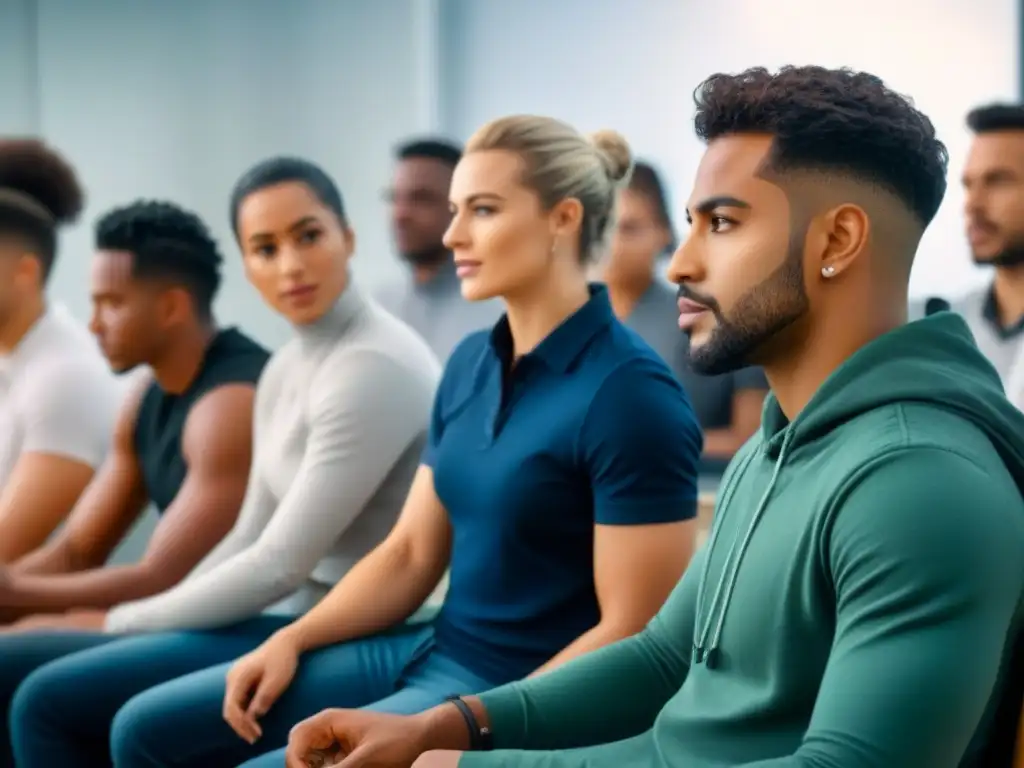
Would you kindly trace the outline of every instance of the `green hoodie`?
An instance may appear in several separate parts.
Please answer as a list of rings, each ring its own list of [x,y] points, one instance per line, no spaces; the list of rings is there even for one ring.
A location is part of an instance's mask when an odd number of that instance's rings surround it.
[[[999,379],[958,316],[946,312],[899,328],[859,350],[830,377],[791,424],[769,396],[761,430],[734,459],[723,481],[711,536],[659,614],[642,633],[537,677],[483,694],[498,752],[464,755],[459,767],[543,768],[711,768],[745,766],[764,768],[940,768],[956,766],[983,741],[998,695],[1007,636],[1017,637],[1024,588],[1024,417],[1004,397]]]

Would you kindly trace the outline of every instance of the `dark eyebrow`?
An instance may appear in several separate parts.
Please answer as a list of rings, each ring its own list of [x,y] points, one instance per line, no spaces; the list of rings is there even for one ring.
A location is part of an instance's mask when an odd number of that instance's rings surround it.
[[[314,216],[305,216],[290,225],[286,230],[291,233],[308,226],[312,224],[319,224],[318,219]],[[253,242],[272,239],[273,235],[269,233],[257,233],[250,236],[249,240]]]
[[[705,199],[695,206],[694,209],[699,214],[705,215],[719,208],[733,208],[750,209],[750,204],[738,198],[730,196],[714,196]],[[690,209],[686,209],[687,216],[690,216]]]

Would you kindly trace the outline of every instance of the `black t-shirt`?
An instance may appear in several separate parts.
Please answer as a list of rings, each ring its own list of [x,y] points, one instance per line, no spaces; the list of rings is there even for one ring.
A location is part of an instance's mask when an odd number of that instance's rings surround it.
[[[182,435],[187,418],[194,404],[213,389],[226,384],[257,382],[269,357],[269,352],[245,335],[232,328],[220,331],[211,342],[204,357],[201,369],[187,390],[179,394],[166,394],[155,381],[149,386],[140,403],[134,431],[134,445],[142,470],[148,497],[159,513],[163,513],[179,492],[187,472],[187,464],[182,452]]]

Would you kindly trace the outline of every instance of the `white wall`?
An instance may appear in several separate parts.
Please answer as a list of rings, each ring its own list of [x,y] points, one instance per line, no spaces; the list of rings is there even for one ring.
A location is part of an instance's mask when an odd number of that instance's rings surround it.
[[[88,311],[86,285],[90,223],[103,210],[141,196],[166,196],[198,210],[220,236],[228,259],[225,286],[217,309],[224,322],[240,323],[273,346],[289,335],[245,285],[227,221],[226,200],[233,181],[249,164],[275,153],[294,152],[321,163],[337,177],[359,234],[358,276],[372,285],[401,273],[391,248],[381,191],[390,176],[392,146],[410,135],[439,129],[461,139],[489,118],[516,111],[535,111],[560,116],[587,130],[609,125],[625,132],[638,152],[664,168],[675,191],[674,209],[682,224],[682,206],[702,149],[692,134],[692,88],[711,71],[787,63],[845,64],[874,71],[914,97],[936,123],[953,156],[950,193],[922,248],[912,287],[913,293],[960,292],[984,277],[968,263],[959,213],[962,199],[957,182],[968,139],[963,114],[976,103],[1017,94],[1017,0],[923,0],[913,3],[861,0],[854,10],[833,0],[724,0],[712,5],[671,0],[518,0],[514,3],[467,0],[230,0],[168,3],[144,0],[0,0],[0,134],[40,133],[68,154],[80,169],[91,200],[82,225],[67,236],[52,291],[82,317]]]
[[[436,127],[436,98],[433,94],[436,29],[434,0],[295,0],[224,0],[177,3],[131,0],[0,0],[0,134],[39,133],[69,156],[80,172],[90,200],[82,225],[67,235],[51,291],[81,317],[88,311],[87,270],[92,220],[106,209],[142,196],[169,198],[200,212],[220,237],[227,259],[224,285],[217,309],[223,323],[238,323],[275,347],[288,336],[288,330],[264,308],[245,282],[228,222],[227,198],[234,181],[250,164],[276,153],[295,153],[322,164],[340,184],[360,240],[355,269],[364,282],[375,283],[400,273],[392,254],[381,191],[390,177],[392,146],[410,134]]]
[[[932,119],[951,153],[950,191],[923,244],[911,285],[912,294],[958,293],[985,279],[969,262],[960,217],[962,198],[958,181],[969,138],[962,121],[969,108],[992,99],[1017,98],[1018,0],[916,0],[861,0],[853,6],[833,0],[721,0],[713,4],[664,0],[624,3],[620,0],[518,0],[513,3],[449,0],[444,13],[443,121],[453,134],[463,139],[486,120],[516,111],[556,115],[587,131],[608,126],[623,131],[639,154],[659,164],[675,189],[674,212],[681,226],[683,207],[702,149],[692,132],[692,89],[714,71],[737,71],[756,64],[774,68],[787,63],[853,67],[874,72],[911,97]]]

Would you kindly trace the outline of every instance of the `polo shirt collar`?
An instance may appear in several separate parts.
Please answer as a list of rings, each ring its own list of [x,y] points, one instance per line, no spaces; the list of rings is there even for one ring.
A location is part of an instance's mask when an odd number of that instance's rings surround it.
[[[982,318],[989,323],[992,329],[1000,339],[1007,340],[1015,337],[1024,332],[1024,316],[1012,325],[1004,326],[1000,323],[994,288],[990,287],[985,295],[981,310]]]
[[[593,283],[589,285],[590,299],[557,327],[524,357],[537,359],[557,372],[568,372],[594,336],[614,321],[614,315],[605,285]],[[504,315],[492,330],[490,338],[491,346],[498,359],[505,363],[511,362],[513,346],[507,315]]]

